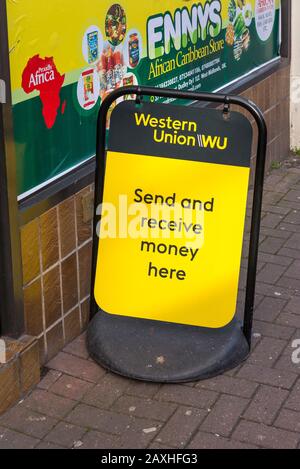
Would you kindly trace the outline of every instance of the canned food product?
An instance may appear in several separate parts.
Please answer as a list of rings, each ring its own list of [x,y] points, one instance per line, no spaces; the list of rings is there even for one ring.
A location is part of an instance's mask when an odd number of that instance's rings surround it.
[[[135,68],[138,64],[140,60],[140,50],[139,39],[137,33],[134,33],[130,35],[129,40],[129,46],[128,44],[129,50],[129,64],[131,68]]]

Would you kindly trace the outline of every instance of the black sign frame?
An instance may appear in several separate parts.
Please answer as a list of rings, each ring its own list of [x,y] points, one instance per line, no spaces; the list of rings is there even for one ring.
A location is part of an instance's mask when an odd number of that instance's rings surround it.
[[[107,119],[110,108],[117,100],[127,95],[135,95],[139,104],[143,96],[176,99],[192,101],[197,103],[204,102],[223,106],[223,113],[230,113],[230,108],[233,104],[249,112],[257,125],[258,133],[255,176],[251,226],[245,302],[243,328],[243,333],[246,339],[250,352],[252,340],[252,332],[257,270],[262,206],[267,145],[268,135],[266,123],[262,112],[255,103],[238,96],[206,93],[198,93],[168,89],[163,89],[135,86],[118,88],[110,94],[101,105],[98,120],[95,191],[95,207],[92,273],[91,308],[91,319],[93,319],[99,310],[94,298],[94,285],[96,273],[98,249],[99,240],[96,234],[98,224],[101,219],[101,213],[99,214],[97,209],[103,201],[105,176],[107,135]],[[92,351],[92,355],[98,361],[96,356]],[[89,349],[93,348],[89,343],[88,337]],[[111,370],[116,371],[112,365]],[[189,379],[182,379],[183,382]]]

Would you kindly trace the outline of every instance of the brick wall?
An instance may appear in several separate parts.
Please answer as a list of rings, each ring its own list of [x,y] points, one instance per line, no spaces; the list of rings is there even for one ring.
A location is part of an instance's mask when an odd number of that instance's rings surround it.
[[[263,110],[268,128],[268,137],[267,168],[269,169],[273,163],[277,163],[286,158],[290,150],[290,67],[286,67],[280,69],[277,73],[273,74],[257,85],[251,88],[241,95],[255,102]]]
[[[84,202],[86,195],[92,192],[92,185],[50,210],[21,229],[22,242],[26,325],[26,333],[32,336],[37,336],[40,344],[40,358],[42,364],[51,358],[86,327],[88,323],[92,240],[92,222],[84,220]],[[267,159],[268,168],[288,156],[290,144],[289,93],[290,70],[287,66],[241,94],[258,104],[264,112],[269,130],[269,139]],[[253,149],[253,165],[255,152]]]
[[[92,242],[92,221],[85,222],[83,214],[83,201],[86,195],[91,192],[92,187],[88,187],[82,191],[49,211],[22,228],[21,233],[26,332],[29,335],[38,337],[40,346],[40,358],[42,363],[50,359],[67,343],[76,337],[87,326],[89,310],[90,278]]]

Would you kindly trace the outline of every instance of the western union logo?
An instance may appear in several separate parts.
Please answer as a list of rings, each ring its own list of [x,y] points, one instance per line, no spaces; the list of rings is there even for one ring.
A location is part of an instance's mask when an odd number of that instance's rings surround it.
[[[198,139],[198,142],[200,147],[208,149],[209,148],[211,149],[226,150],[228,146],[228,138],[224,137],[222,141],[221,137],[215,136],[214,137],[209,135],[208,136],[199,134],[197,135]]]
[[[137,127],[148,127],[153,129],[153,139],[155,143],[194,147],[200,146],[200,148],[224,151],[228,146],[228,138],[226,137],[214,136],[201,134],[197,134],[198,130],[198,126],[197,122],[184,120],[175,119],[175,120],[170,117],[157,119],[150,114],[145,115],[144,113],[139,114],[135,112],[135,122]]]

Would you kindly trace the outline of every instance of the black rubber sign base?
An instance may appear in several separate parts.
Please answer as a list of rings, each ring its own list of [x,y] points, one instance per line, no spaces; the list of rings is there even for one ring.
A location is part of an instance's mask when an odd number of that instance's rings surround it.
[[[168,383],[192,382],[213,377],[236,367],[248,357],[250,348],[242,329],[242,324],[235,319],[227,326],[221,329],[212,329],[195,327],[155,321],[109,315],[103,312],[98,312],[91,322],[88,332],[88,349],[93,359],[102,366],[111,371],[129,378],[151,382]]]

